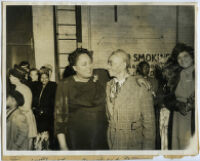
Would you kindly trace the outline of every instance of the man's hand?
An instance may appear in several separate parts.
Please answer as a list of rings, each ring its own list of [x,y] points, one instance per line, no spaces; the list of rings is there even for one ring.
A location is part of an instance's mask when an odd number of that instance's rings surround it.
[[[145,79],[141,77],[137,78],[136,79],[137,84],[141,87],[142,86],[144,86],[147,90],[151,90],[152,86],[151,86],[150,82]]]
[[[65,138],[65,134],[64,133],[60,133],[58,134],[57,135],[57,136],[60,147],[61,150],[69,150],[67,146],[66,139]]]

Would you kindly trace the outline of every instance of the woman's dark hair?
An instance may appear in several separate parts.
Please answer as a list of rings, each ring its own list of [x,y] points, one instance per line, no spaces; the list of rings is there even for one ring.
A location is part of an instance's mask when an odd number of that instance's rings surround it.
[[[177,43],[175,47],[173,48],[171,56],[168,60],[167,63],[171,63],[178,64],[177,60],[178,56],[180,53],[185,51],[189,53],[189,54],[192,58],[194,61],[194,49],[190,46],[187,45],[183,43]]]
[[[10,69],[9,74],[9,76],[12,75],[15,77],[16,77],[21,81],[19,82],[24,83],[26,81],[25,76],[27,74],[26,70],[25,70],[21,67],[17,65],[14,65],[14,68]]]
[[[24,103],[24,99],[23,95],[19,92],[15,90],[11,90],[10,92],[9,90],[8,96],[10,96],[14,98],[15,98],[16,102],[17,102],[17,106],[22,106]]]
[[[48,76],[49,78],[49,70],[44,70],[40,71],[40,79],[43,74],[44,74]]]
[[[177,59],[179,54],[184,51],[188,52],[190,56],[191,56],[193,60],[194,58],[194,49],[190,46],[187,45],[183,43],[177,43],[175,47],[173,48],[171,56],[170,56],[164,66],[163,71],[164,71],[168,70],[170,75],[170,76],[171,77],[167,78],[168,84],[172,90],[173,91],[177,85],[177,80],[179,80],[180,73],[182,69],[178,63]],[[194,71],[193,73],[193,78],[194,76]]]
[[[71,67],[76,65],[78,59],[80,55],[84,54],[88,55],[91,60],[93,60],[92,54],[94,54],[92,52],[86,49],[82,48],[77,48],[75,51],[68,55],[70,56],[68,58],[69,64]]]
[[[46,74],[49,78],[49,73],[50,69],[44,66],[42,66],[39,71],[39,78],[38,79],[40,80],[42,74]]]
[[[20,62],[19,66],[22,67],[23,66],[27,66],[28,68],[29,69],[30,69],[30,65],[28,61],[23,61],[21,62]]]
[[[76,74],[76,73],[73,68],[73,67],[69,65],[67,66],[66,66],[64,71],[63,74],[63,79],[73,75]]]
[[[143,69],[144,65],[147,65],[150,69],[150,66],[148,62],[144,61],[143,61],[138,64],[136,72],[141,75],[143,75]]]

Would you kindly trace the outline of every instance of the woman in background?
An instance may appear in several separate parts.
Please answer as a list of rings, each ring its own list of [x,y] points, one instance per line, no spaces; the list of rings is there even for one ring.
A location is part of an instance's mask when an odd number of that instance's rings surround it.
[[[168,86],[170,87],[171,91],[171,95],[170,95],[165,98],[165,102],[166,106],[170,108],[173,112],[171,116],[173,117],[172,124],[172,149],[178,150],[182,150],[186,149],[189,144],[190,139],[194,133],[194,126],[195,128],[194,119],[194,115],[195,111],[194,104],[195,82],[194,75],[194,51],[192,47],[179,43],[181,44],[177,44],[173,50],[171,57],[167,63],[170,64],[174,64],[170,66],[176,67],[175,73],[171,72],[173,76],[169,81],[168,79]]]
[[[45,70],[43,69],[40,74],[40,77],[41,85],[39,89],[38,101],[39,99],[38,105],[35,110],[36,119],[37,123],[38,132],[41,133],[45,132],[48,133],[49,137],[49,147],[50,149],[54,149],[55,148],[53,144],[54,140],[53,137],[53,133],[54,123],[53,125],[54,119],[54,105],[56,89],[56,82],[53,82],[49,80],[49,73],[48,69]]]
[[[31,70],[30,68],[29,78],[30,90],[31,88],[33,98],[32,101],[32,108],[35,115],[35,110],[37,109],[39,102],[39,97],[40,91],[42,84],[39,80],[39,72],[36,68],[32,68]]]
[[[31,91],[29,87],[23,83],[25,78],[25,73],[24,69],[17,65],[15,65],[14,68],[9,71],[9,79],[11,84],[14,85],[16,91],[20,92],[23,96],[24,100],[24,104],[21,106],[19,108],[26,117],[26,119],[28,123],[28,130],[29,146],[28,150],[32,150],[33,140],[35,138],[37,134],[37,130],[35,118],[32,111],[31,106],[32,108],[32,95]]]

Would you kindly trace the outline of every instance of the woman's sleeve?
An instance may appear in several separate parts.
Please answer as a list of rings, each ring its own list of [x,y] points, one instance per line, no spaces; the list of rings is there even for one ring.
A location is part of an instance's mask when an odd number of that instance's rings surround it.
[[[55,111],[54,109],[55,119],[54,123],[55,135],[56,135],[60,133],[66,133],[66,128],[67,124],[66,126],[68,119],[68,105],[67,88],[67,84],[65,84],[62,82],[58,84],[56,92],[55,103]]]

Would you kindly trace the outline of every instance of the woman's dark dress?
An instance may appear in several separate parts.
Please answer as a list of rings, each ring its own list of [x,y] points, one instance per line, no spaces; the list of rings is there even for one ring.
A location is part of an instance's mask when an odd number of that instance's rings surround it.
[[[38,105],[34,111],[35,111],[35,116],[37,124],[37,129],[39,133],[46,131],[48,131],[50,136],[49,140],[50,142],[50,149],[54,149],[55,148],[53,144],[53,138],[54,120],[54,107],[55,103],[56,85],[57,87],[56,82],[53,82],[49,81],[43,90],[42,92],[42,86],[40,86],[38,98]]]
[[[56,98],[55,113],[55,133],[57,134],[62,133],[66,134],[67,142],[69,149],[74,150],[91,150],[106,149],[108,148],[106,140],[106,134],[107,124],[105,112],[105,89],[102,85],[98,80],[96,82],[91,79],[87,82],[79,82],[75,81],[74,77],[72,76],[67,78],[63,81],[59,83],[57,90]]]

